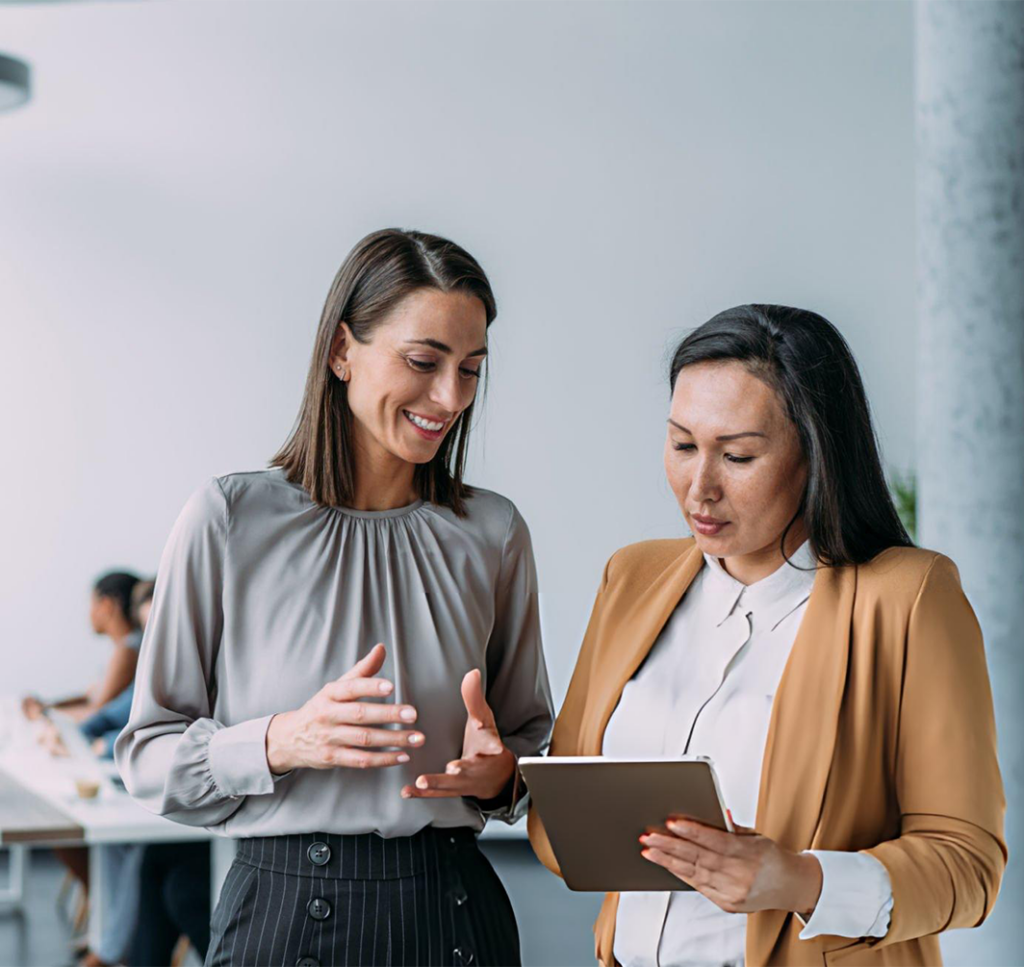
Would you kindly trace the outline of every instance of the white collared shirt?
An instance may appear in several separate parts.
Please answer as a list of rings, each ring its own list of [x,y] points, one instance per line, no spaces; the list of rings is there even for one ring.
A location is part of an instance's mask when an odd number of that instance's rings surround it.
[[[785,565],[755,584],[744,585],[727,573],[717,559],[705,555],[705,564],[666,624],[643,664],[626,686],[606,729],[602,751],[605,756],[620,758],[692,754],[712,757],[725,801],[735,822],[753,828],[755,823],[762,762],[774,697],[811,593],[817,564],[806,541]],[[727,913],[698,892],[622,893],[618,907],[614,952],[622,967],[692,967],[743,963],[747,915]],[[824,933],[852,937],[885,935],[893,900],[886,868],[871,856],[857,852],[812,851],[823,868],[823,886],[816,910],[799,936],[804,940]]]

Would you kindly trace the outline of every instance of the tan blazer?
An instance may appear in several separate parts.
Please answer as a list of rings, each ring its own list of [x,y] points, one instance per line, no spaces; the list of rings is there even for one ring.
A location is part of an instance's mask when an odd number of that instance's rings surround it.
[[[1004,797],[996,755],[996,737],[982,635],[951,560],[917,548],[890,548],[864,566],[820,569],[773,704],[760,782],[756,829],[789,849],[860,850],[875,856],[888,869],[895,901],[887,936],[864,941],[828,935],[800,942],[801,924],[791,912],[771,910],[748,915],[746,965],[940,965],[938,933],[946,929],[979,925],[993,908],[1007,856],[1003,835]],[[693,539],[648,541],[619,550],[607,565],[569,690],[554,730],[551,755],[600,755],[605,728],[622,692],[704,562]],[[595,927],[596,955],[601,965],[611,965],[618,894],[607,894]],[[538,815],[531,808],[528,831],[538,858],[557,875],[559,868]]]

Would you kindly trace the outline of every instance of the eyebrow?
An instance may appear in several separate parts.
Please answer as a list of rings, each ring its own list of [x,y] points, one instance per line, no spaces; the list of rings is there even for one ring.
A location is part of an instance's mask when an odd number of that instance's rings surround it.
[[[452,354],[453,350],[446,344],[435,339],[425,338],[427,339],[407,340],[407,344],[412,344],[425,345],[447,354]],[[486,356],[488,352],[487,347],[482,347],[467,354],[467,357]]]
[[[747,431],[739,433],[722,435],[716,437],[716,441],[726,442],[746,437],[759,437],[767,439],[767,434],[755,431]],[[692,431],[669,418],[667,422],[686,433],[692,435]]]

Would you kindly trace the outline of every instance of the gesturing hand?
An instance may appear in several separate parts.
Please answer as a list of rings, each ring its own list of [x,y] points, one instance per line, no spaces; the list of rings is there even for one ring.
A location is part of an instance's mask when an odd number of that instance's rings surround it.
[[[515,756],[504,745],[498,732],[494,716],[482,693],[480,670],[474,669],[466,674],[461,685],[461,691],[467,714],[462,757],[447,764],[445,773],[421,775],[417,778],[415,786],[409,785],[403,787],[400,794],[405,798],[435,798],[469,796],[484,800],[493,799],[499,795],[508,783],[515,768]]]
[[[821,866],[813,856],[795,853],[746,827],[735,826],[736,832],[726,832],[686,818],[669,818],[665,830],[652,830],[640,837],[644,858],[665,868],[728,912],[735,913],[772,909],[795,911],[809,917],[817,903],[822,883]]]
[[[328,683],[299,709],[275,715],[271,720],[266,737],[267,759],[272,772],[278,774],[297,768],[327,769],[336,767],[371,768],[391,766],[410,761],[408,754],[401,751],[369,751],[373,749],[419,747],[426,740],[421,732],[371,727],[387,723],[413,723],[417,717],[417,709],[408,705],[399,706],[362,700],[387,696],[393,691],[392,682],[375,677],[383,665],[386,653],[384,645],[379,643],[349,671],[336,680]]]

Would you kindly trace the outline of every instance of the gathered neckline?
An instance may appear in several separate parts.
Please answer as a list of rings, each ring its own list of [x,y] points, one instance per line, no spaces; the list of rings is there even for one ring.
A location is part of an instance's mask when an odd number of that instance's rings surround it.
[[[360,510],[342,506],[332,506],[331,509],[348,516],[365,519],[383,519],[403,516],[413,513],[424,505],[425,501],[421,498],[411,503],[401,507],[378,511]]]

